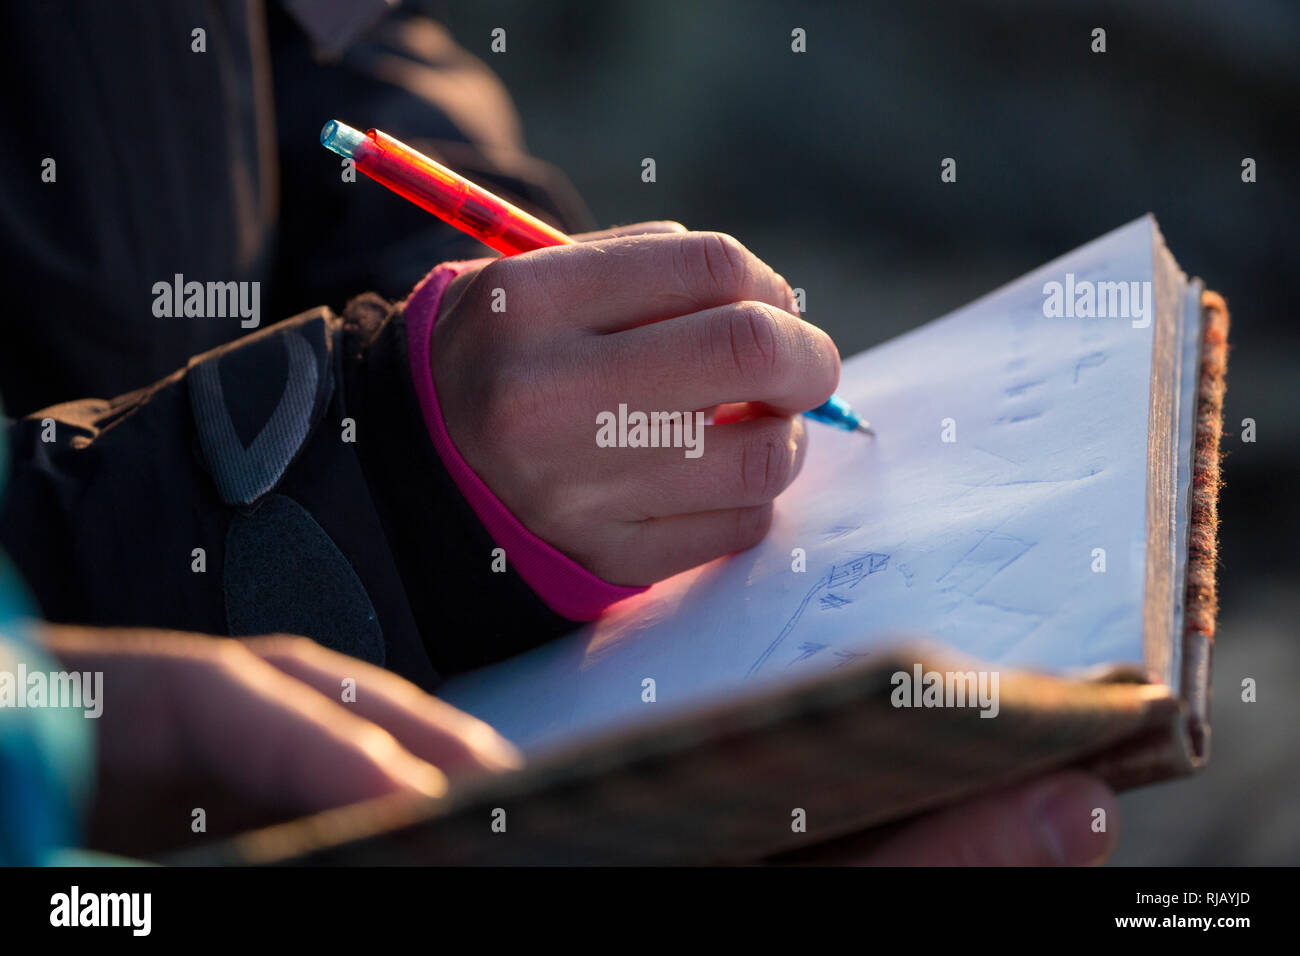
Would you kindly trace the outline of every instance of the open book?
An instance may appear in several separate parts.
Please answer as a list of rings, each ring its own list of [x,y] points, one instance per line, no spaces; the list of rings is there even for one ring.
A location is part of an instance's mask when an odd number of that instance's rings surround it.
[[[802,475],[781,498],[770,535],[753,549],[677,576],[613,608],[600,620],[540,649],[447,683],[440,696],[491,723],[528,753],[528,769],[465,789],[431,805],[372,803],[249,835],[222,848],[224,859],[374,862],[701,862],[745,859],[820,842],[1065,764],[1089,765],[1123,787],[1192,771],[1206,760],[1219,432],[1228,321],[1221,300],[1179,271],[1151,216],[1135,221],[946,316],[845,362],[839,392],[872,420],[875,440],[814,426]]]

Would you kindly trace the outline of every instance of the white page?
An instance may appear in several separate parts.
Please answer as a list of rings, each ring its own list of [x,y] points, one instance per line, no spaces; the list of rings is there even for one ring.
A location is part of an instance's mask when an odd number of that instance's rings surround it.
[[[529,752],[540,749],[812,671],[839,666],[906,636],[936,639],[985,662],[1065,673],[1104,663],[1141,665],[1148,407],[1154,322],[1137,329],[1129,318],[1046,318],[1043,287],[1047,281],[1150,281],[1155,223],[1148,215],[942,318],[845,362],[839,392],[876,428],[876,440],[809,422],[809,448],[802,474],[778,502],[773,529],[760,546],[676,577],[612,608],[594,624],[528,654],[447,682],[439,696],[489,722]],[[806,552],[806,572],[792,571],[794,548]],[[943,420],[955,420],[955,442],[941,441]],[[655,680],[655,703],[642,701],[644,678]],[[1097,548],[1105,549],[1105,573],[1093,572]]]

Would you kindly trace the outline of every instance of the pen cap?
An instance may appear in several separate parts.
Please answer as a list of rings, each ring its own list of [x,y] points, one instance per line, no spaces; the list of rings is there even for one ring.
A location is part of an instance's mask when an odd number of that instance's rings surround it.
[[[330,120],[322,129],[320,139],[321,144],[337,154],[346,158],[355,158],[356,148],[366,140],[366,136],[361,131],[334,120]]]

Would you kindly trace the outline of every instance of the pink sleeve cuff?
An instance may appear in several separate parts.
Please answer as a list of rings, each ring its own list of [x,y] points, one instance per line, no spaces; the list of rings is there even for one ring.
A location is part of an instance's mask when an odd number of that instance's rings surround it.
[[[463,459],[445,429],[431,370],[430,342],[442,295],[452,279],[480,261],[446,263],[436,268],[417,285],[405,305],[408,352],[412,379],[430,438],[452,479],[496,544],[505,551],[508,561],[540,599],[554,612],[573,621],[591,621],[610,605],[647,589],[643,587],[616,586],[604,581],[529,531],[509,510]]]

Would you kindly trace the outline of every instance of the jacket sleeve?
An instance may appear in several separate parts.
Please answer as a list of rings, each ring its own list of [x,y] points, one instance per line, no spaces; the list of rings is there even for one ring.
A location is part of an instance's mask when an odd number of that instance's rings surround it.
[[[548,609],[511,569],[493,570],[493,542],[451,481],[430,441],[410,382],[402,310],[373,294],[352,300],[342,317],[319,308],[192,359],[185,368],[147,387],[111,400],[87,399],[39,411],[9,425],[12,475],[0,515],[0,546],[12,556],[49,620],[103,626],[148,626],[223,634],[296,633],[399,672],[429,690],[443,677],[525,650],[574,626]]]
[[[309,10],[300,8],[296,22],[276,3],[268,9],[276,102],[277,150],[280,168],[280,248],[293,251],[276,259],[273,288],[285,315],[306,304],[340,305],[358,290],[370,289],[390,298],[402,297],[437,263],[494,254],[475,240],[356,173],[345,177],[339,161],[319,146],[320,128],[330,118],[382,129],[568,233],[595,229],[593,218],[565,174],[527,151],[519,118],[503,83],[484,63],[456,43],[447,28],[412,9],[399,7],[330,56],[321,55],[319,36],[305,44],[304,33],[311,34]]]

